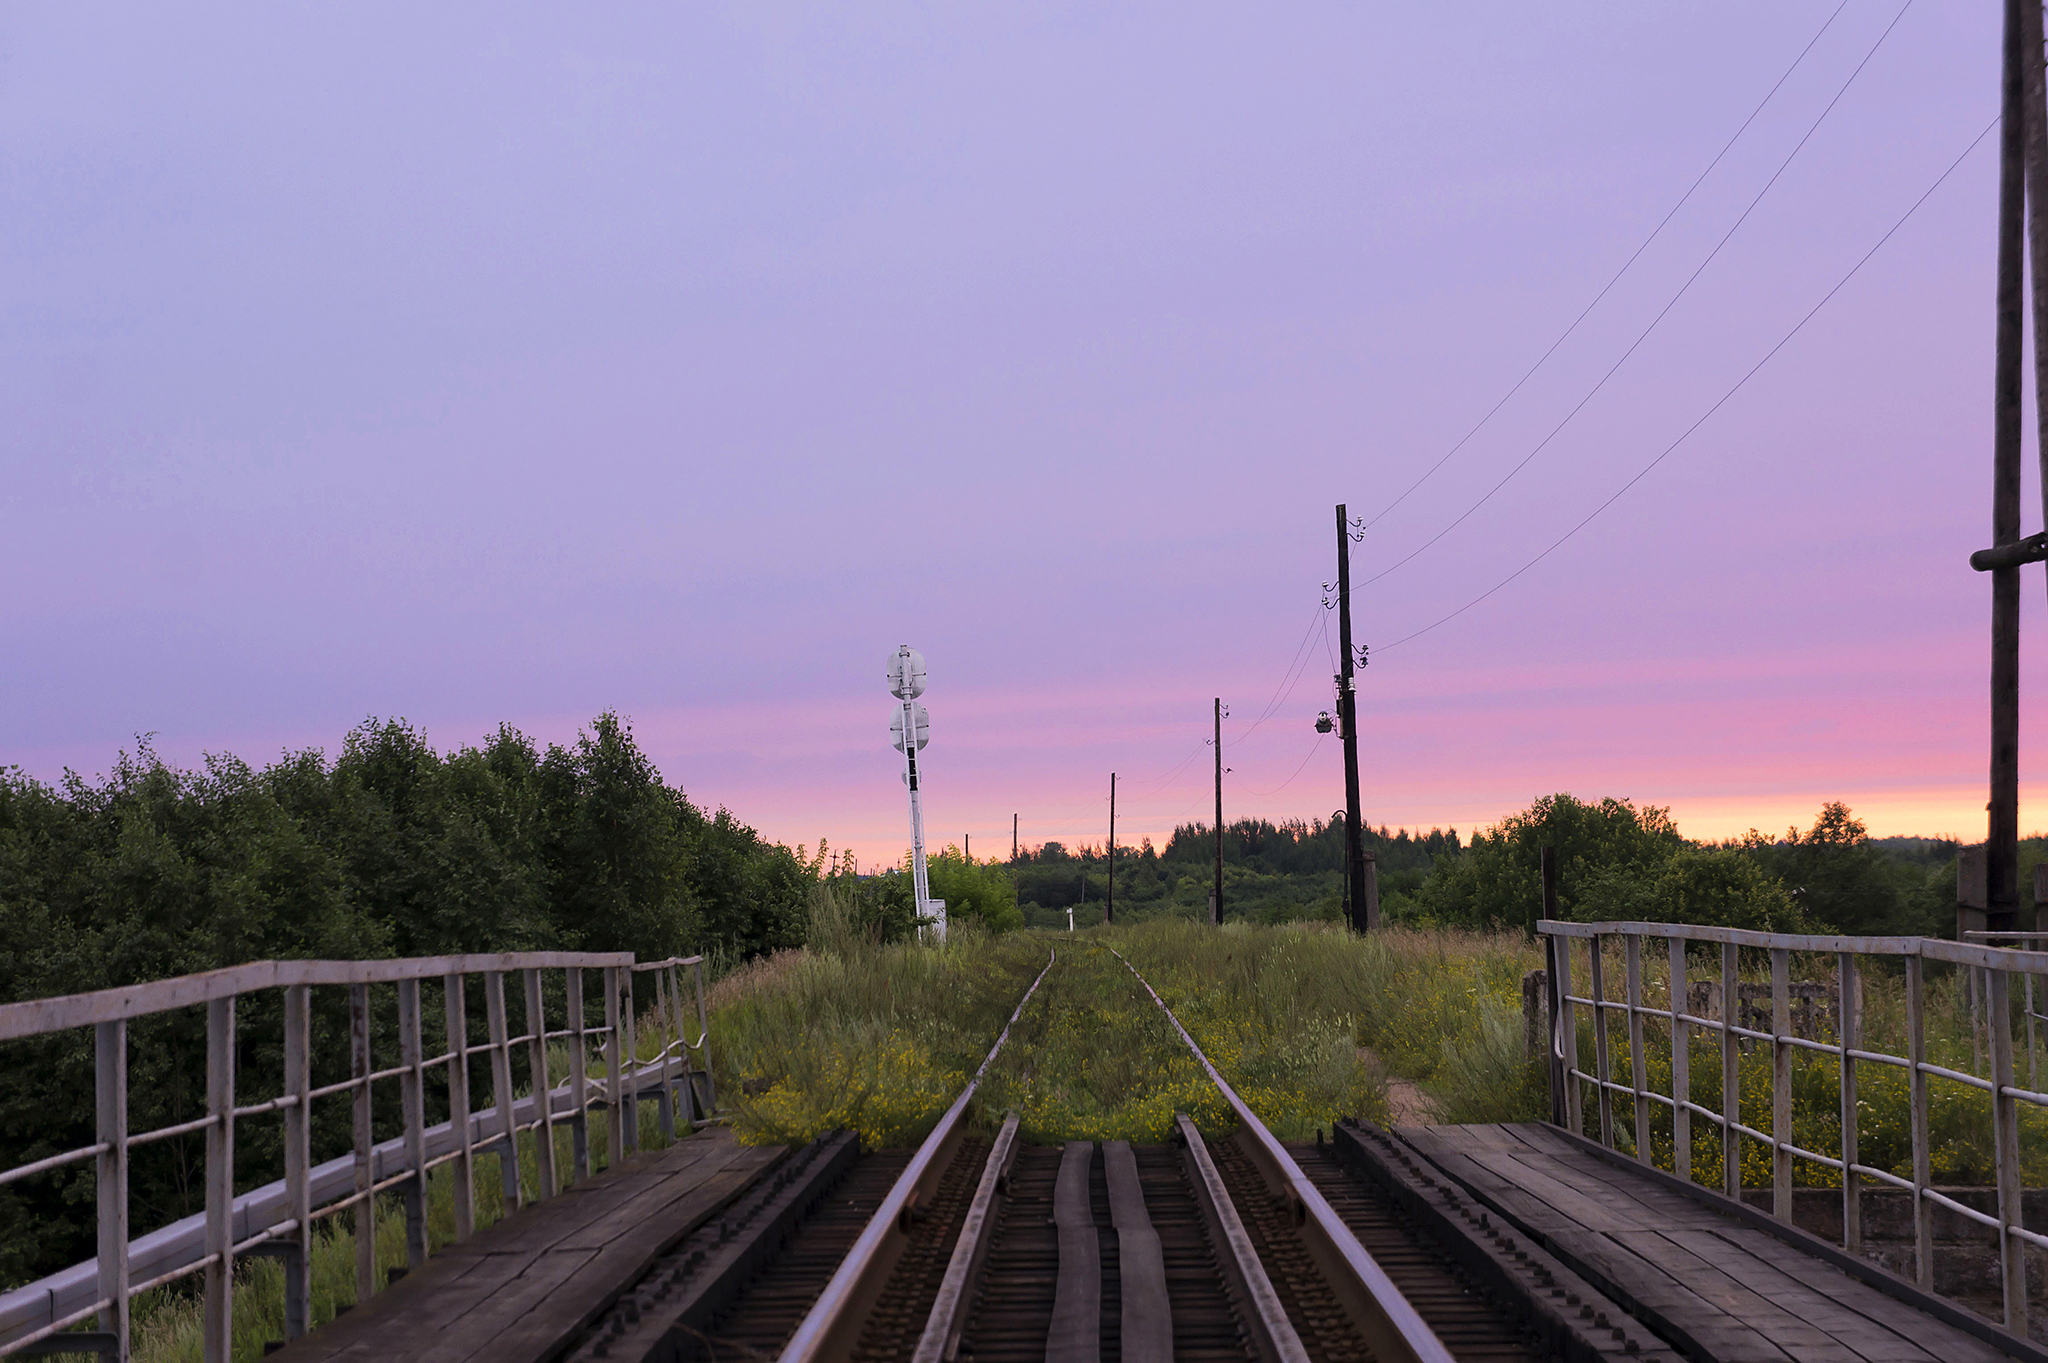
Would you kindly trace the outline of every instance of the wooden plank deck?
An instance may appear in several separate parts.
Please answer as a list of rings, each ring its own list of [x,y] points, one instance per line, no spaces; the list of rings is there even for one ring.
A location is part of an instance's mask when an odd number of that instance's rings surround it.
[[[462,1244],[446,1246],[424,1265],[370,1300],[269,1357],[285,1363],[326,1363],[330,1360],[391,1360],[397,1363],[541,1363],[556,1356],[644,1273],[655,1259],[783,1157],[784,1147],[742,1147],[722,1126],[697,1133],[656,1154],[634,1159],[499,1222]]]
[[[1483,1203],[1695,1358],[1723,1363],[1998,1363],[2010,1356],[1985,1340],[1849,1275],[1792,1243],[1646,1175],[1608,1162],[1545,1124],[1403,1127],[1394,1133]]]

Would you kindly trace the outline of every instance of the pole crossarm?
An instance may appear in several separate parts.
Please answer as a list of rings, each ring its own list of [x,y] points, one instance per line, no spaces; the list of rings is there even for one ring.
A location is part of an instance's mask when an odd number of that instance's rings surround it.
[[[2014,568],[2037,562],[2048,561],[2048,532],[2042,532],[2014,542],[1976,551],[1970,555],[1969,564],[1975,570],[1981,572]]]

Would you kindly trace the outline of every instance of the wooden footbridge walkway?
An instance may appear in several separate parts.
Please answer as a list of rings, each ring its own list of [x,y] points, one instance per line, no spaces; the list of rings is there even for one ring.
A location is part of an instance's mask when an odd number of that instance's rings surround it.
[[[2048,1100],[2013,1083],[2012,980],[2048,970],[2048,955],[1913,939],[1778,938],[1672,925],[1549,925],[1553,1123],[1382,1128],[1349,1120],[1305,1143],[1277,1141],[1181,1031],[1239,1121],[1220,1138],[1178,1118],[1169,1144],[1024,1145],[1014,1115],[989,1131],[969,1119],[984,1066],[917,1150],[865,1150],[846,1132],[797,1148],[740,1146],[717,1121],[698,963],[552,955],[402,962],[267,964],[120,991],[0,1007],[0,1042],[92,1028],[99,1073],[95,1141],[0,1171],[0,1186],[91,1163],[102,1242],[97,1259],[0,1297],[0,1354],[129,1354],[129,1298],[157,1284],[195,1277],[205,1301],[208,1360],[268,1351],[285,1363],[343,1360],[504,1363],[773,1358],[1060,1363],[1192,1359],[1758,1363],[2048,1363],[2029,1335],[2031,1317],[2017,1104]],[[1863,1048],[1856,958],[1897,956],[1912,990],[1930,958],[1978,971],[2001,1156],[1995,1215],[1928,1181],[1923,1108],[1912,1179],[1859,1162],[1855,1069],[1897,1063],[1921,1093],[1940,1065]],[[1798,1051],[1841,1066],[1847,1129],[1832,1153],[1804,1149],[1694,1100],[1680,1060],[1676,1087],[1652,1089],[1647,1054],[1692,1030],[1723,1042],[1725,1093],[1738,1094],[1744,1060],[1785,1078]],[[206,1113],[148,1131],[127,1129],[126,1032],[203,1009],[209,1059]],[[181,1136],[204,1139],[208,1212],[130,1240],[125,1173],[141,1150]],[[326,1216],[366,1225],[380,1198],[408,1261],[398,1269],[358,1236],[358,1304],[312,1329],[311,1228]],[[1934,1213],[1987,1224],[2010,1293],[1995,1319],[1935,1294]],[[1719,955],[1728,1002],[1747,961],[1770,962],[1772,1024],[1732,1007],[1694,1015],[1690,989],[1653,997],[1642,947],[1656,938],[1684,976],[1688,950]],[[1697,1118],[1732,1151],[1768,1149],[1779,1216],[1670,1170],[1672,1139]],[[1865,1256],[1859,1240],[1863,1187],[1891,1182],[1913,1191],[1914,1274],[1902,1278]],[[285,1262],[285,1339],[235,1338],[237,1263],[254,1255]],[[1791,1224],[1793,1160],[1851,1169],[1835,1243]],[[1793,1033],[1790,963],[1834,957],[1842,973],[1832,1043]],[[241,1191],[233,1177],[236,1127],[259,1120],[283,1125],[285,1179]],[[237,1091],[236,1000],[254,1027],[277,1025],[284,1073],[267,1089]],[[322,1032],[346,1042],[332,1072],[319,1061]],[[663,1142],[639,1152],[644,1104]],[[1665,1169],[1634,1158],[1661,1148]],[[348,1153],[314,1162],[338,1138]]]

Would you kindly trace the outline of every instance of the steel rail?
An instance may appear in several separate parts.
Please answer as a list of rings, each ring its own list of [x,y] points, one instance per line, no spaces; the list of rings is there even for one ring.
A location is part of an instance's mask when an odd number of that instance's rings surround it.
[[[975,1074],[910,1160],[780,1355],[778,1363],[800,1363],[849,1357],[865,1312],[873,1306],[906,1241],[909,1216],[925,1183],[935,1182],[946,1166],[941,1156],[957,1148],[965,1112],[978,1087],[1035,992],[1057,960],[1056,950],[1025,992]]]
[[[1310,1363],[1309,1356],[1262,1264],[1195,1123],[1185,1113],[1177,1113],[1174,1120],[1185,1146],[1190,1182],[1218,1250],[1218,1259],[1233,1290],[1239,1294],[1254,1343],[1265,1363]]]
[[[1009,1113],[985,1162],[982,1176],[962,1226],[934,1303],[912,1357],[912,1363],[951,1363],[957,1356],[968,1316],[973,1306],[983,1269],[993,1242],[996,1216],[995,1198],[1003,1191],[1018,1145],[1019,1114]]]
[[[1106,946],[1157,1004],[1239,1118],[1243,1131],[1252,1139],[1252,1153],[1269,1178],[1282,1185],[1303,1220],[1302,1228],[1312,1250],[1321,1247],[1329,1252],[1319,1256],[1327,1273],[1336,1268],[1347,1281],[1333,1281],[1349,1311],[1376,1356],[1386,1363],[1454,1363],[1452,1354],[1399,1290],[1284,1147],[1219,1072],[1167,1004],[1121,952]]]

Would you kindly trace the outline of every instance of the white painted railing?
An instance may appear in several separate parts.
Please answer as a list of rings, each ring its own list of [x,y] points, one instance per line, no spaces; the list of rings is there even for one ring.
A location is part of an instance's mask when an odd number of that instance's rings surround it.
[[[541,952],[390,960],[265,962],[93,993],[0,1005],[0,1064],[7,1042],[89,1027],[95,1029],[95,1142],[0,1171],[0,1187],[90,1161],[96,1166],[97,1258],[0,1296],[0,1355],[63,1347],[125,1362],[129,1355],[129,1305],[134,1295],[197,1273],[204,1274],[204,1354],[209,1363],[224,1363],[232,1354],[232,1286],[237,1258],[275,1256],[285,1267],[287,1337],[297,1338],[311,1326],[311,1227],[326,1217],[348,1211],[355,1239],[357,1301],[377,1291],[374,1227],[377,1197],[396,1196],[406,1209],[407,1262],[415,1268],[428,1257],[425,1185],[431,1171],[450,1165],[455,1239],[475,1233],[476,1157],[496,1152],[506,1213],[525,1205],[516,1138],[532,1132],[532,1199],[544,1199],[590,1172],[588,1112],[605,1111],[608,1162],[615,1164],[638,1145],[638,1099],[655,1094],[663,1136],[674,1138],[677,1096],[686,1103],[685,1120],[707,1116],[713,1107],[702,958],[636,963],[630,953]],[[151,1131],[132,1131],[128,1121],[129,1022],[198,1006],[206,1009],[206,1115]],[[205,1210],[131,1241],[128,1186],[130,1152],[137,1146],[201,1131],[205,1137]],[[240,996],[283,990],[283,1076],[275,1098],[237,1106],[236,1005]],[[350,1078],[312,1086],[312,990],[348,989]],[[235,1132],[239,1123],[273,1119],[283,1122],[284,1178],[238,1195],[233,1185]],[[313,1104],[343,1098],[350,1104],[352,1136],[348,1153],[315,1164],[311,1146]],[[387,987],[396,994],[397,1064],[377,1069],[371,1028],[372,990]],[[636,1038],[632,978],[652,974],[654,1003]],[[483,997],[488,1038],[471,1044],[467,1012],[472,977]],[[428,1076],[444,1077],[449,1120],[427,1124]],[[510,975],[522,989],[524,1031],[509,1035],[505,991]],[[486,1065],[491,1105],[471,1112],[471,1058]],[[604,1022],[592,1026],[586,1014],[585,974],[600,972]],[[422,983],[441,993],[441,1027],[423,1025]],[[381,1112],[388,1129],[394,1087],[400,1136],[380,1143],[372,1139]],[[570,1169],[557,1170],[556,1125],[571,1128]],[[698,1034],[689,1037],[682,988],[686,970],[693,989]],[[513,1095],[514,1055],[525,1057],[530,1093]],[[550,1044],[567,1048],[567,1076],[551,1075]],[[442,1050],[427,1055],[424,1036],[439,1029]],[[547,1024],[551,998],[562,1014],[558,1028]],[[659,1044],[652,1059],[640,1060],[641,1041]],[[599,1047],[600,1074],[591,1074],[591,1047]]]

